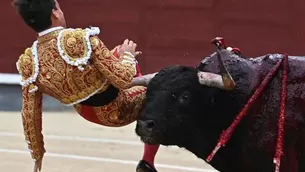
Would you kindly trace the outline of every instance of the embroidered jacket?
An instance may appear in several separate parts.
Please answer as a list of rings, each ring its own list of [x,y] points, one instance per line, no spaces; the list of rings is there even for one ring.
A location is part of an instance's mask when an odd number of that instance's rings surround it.
[[[112,51],[106,48],[103,42],[96,36],[99,32],[99,28],[89,28],[85,29],[60,29],[39,37],[34,43],[32,47],[26,49],[24,53],[20,56],[16,64],[19,72],[22,76],[22,117],[25,137],[33,159],[37,160],[42,157],[45,152],[42,132],[42,94],[45,93],[55,98],[65,105],[74,105],[89,98],[91,95],[105,91],[110,84],[120,89],[127,88],[136,73],[135,60],[129,56],[119,57],[114,56]]]

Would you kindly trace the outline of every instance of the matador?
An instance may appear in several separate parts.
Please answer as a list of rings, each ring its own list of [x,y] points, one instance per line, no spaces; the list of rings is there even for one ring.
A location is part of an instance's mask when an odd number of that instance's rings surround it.
[[[99,27],[92,27],[84,29],[76,28],[67,28],[63,12],[56,0],[15,0],[14,5],[24,22],[39,35],[31,47],[27,48],[16,63],[18,70],[22,77],[22,116],[25,138],[35,163],[34,172],[41,169],[42,160],[45,152],[42,130],[42,101],[43,93],[52,96],[65,105],[73,106],[82,117],[91,122],[105,126],[114,127],[119,127],[127,125],[135,121],[137,118],[142,105],[146,90],[145,83],[143,84],[134,78],[140,74],[135,58],[140,52],[136,51],[136,44],[130,40],[125,40],[123,44],[110,51],[98,37],[99,31]],[[154,159],[160,145],[145,145],[143,158],[139,163],[137,167],[137,172],[156,172],[154,165]],[[153,73],[144,79],[147,81],[155,75]],[[133,87],[132,83],[141,85]]]

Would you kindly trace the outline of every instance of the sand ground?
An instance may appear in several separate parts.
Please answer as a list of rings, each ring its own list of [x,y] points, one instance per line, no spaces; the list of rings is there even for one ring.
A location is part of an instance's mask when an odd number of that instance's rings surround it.
[[[71,112],[50,112],[43,115],[43,131],[45,138],[45,146],[47,150],[43,163],[42,172],[104,172],[108,171],[117,172],[121,171],[128,172],[135,172],[136,165],[143,152],[143,145],[135,134],[134,130],[135,126],[132,124],[126,127],[118,128],[110,128],[101,126],[87,122],[75,113]],[[24,140],[23,132],[21,122],[21,117],[19,112],[0,112],[0,172],[32,172],[33,163]],[[176,172],[180,171],[189,172],[215,172],[211,167],[204,162],[185,150],[174,147],[164,147],[162,146],[156,157],[156,162],[159,172]]]

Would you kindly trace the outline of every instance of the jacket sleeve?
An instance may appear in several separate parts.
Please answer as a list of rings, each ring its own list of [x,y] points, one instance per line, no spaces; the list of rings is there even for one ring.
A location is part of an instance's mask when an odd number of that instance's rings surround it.
[[[27,143],[33,159],[36,160],[42,158],[45,152],[43,139],[42,130],[42,93],[38,91],[33,92],[29,94],[29,88],[27,87],[22,89],[22,119],[24,131],[25,139]]]
[[[95,27],[84,29],[67,29],[62,31],[59,35],[58,40],[60,44],[59,49],[58,49],[61,56],[67,63],[77,67],[81,70],[83,70],[82,66],[86,66],[88,63],[92,63],[103,76],[115,87],[119,89],[124,89],[129,87],[133,78],[136,73],[136,62],[135,58],[127,54],[122,57],[117,57],[116,48],[110,51],[104,44],[97,36],[99,33],[99,29]]]
[[[129,87],[131,83],[132,80],[136,74],[136,60],[132,57],[125,55],[123,57],[119,57],[119,58],[114,55],[112,51],[109,51],[109,50],[99,38],[95,36],[91,36],[93,37],[90,37],[90,41],[92,48],[93,57],[92,61],[97,68],[109,81],[112,85],[119,89],[125,89]]]
[[[26,49],[25,53],[19,57],[19,59],[16,64],[18,70],[22,77],[22,82],[21,82],[22,88],[22,108],[21,112],[22,116],[22,120],[24,131],[25,139],[27,143],[33,159],[36,160],[42,158],[45,152],[42,131],[42,94],[36,87],[34,83],[30,84],[22,84],[24,82],[28,80],[35,72],[34,68],[34,64],[32,56],[30,49]]]

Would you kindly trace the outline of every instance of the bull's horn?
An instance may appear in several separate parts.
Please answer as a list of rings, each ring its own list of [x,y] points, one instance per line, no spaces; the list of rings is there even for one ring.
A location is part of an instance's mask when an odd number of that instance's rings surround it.
[[[235,83],[230,75],[222,75],[206,72],[198,72],[198,79],[200,84],[205,85],[211,87],[215,87],[226,90],[231,90],[235,88]]]
[[[130,87],[137,86],[147,86],[152,78],[158,73],[151,73],[153,74],[149,74],[137,77],[132,80]]]
[[[204,72],[198,72],[198,79],[200,84],[212,87],[215,87],[226,90],[231,90],[235,88],[235,83],[233,79],[226,69],[222,60],[221,55],[220,49],[216,48],[218,49],[216,50],[220,68],[220,74],[221,75],[212,73]]]

